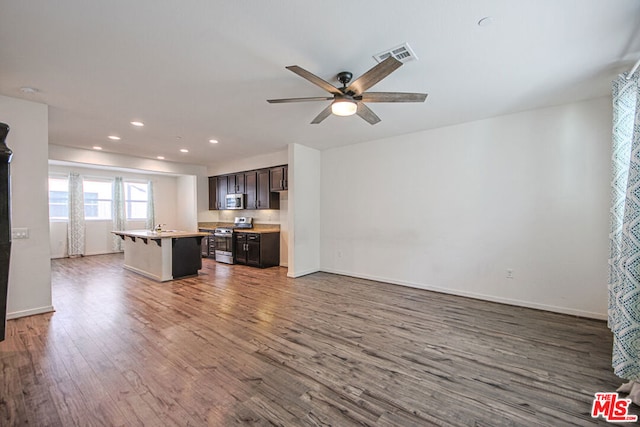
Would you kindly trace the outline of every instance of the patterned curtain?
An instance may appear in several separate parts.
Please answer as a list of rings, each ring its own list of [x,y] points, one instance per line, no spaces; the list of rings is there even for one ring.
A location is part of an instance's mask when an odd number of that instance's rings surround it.
[[[614,336],[612,363],[615,374],[620,377],[631,381],[618,390],[629,394],[636,404],[640,404],[640,97],[638,77],[627,79],[625,75],[620,75],[613,83],[612,89],[613,103],[612,162],[612,192],[609,272],[609,299],[608,324]]]
[[[68,192],[69,217],[68,228],[68,254],[70,257],[75,256],[83,256],[85,251],[85,229],[84,206],[83,179],[78,173],[70,172],[68,182],[69,187]]]
[[[148,230],[153,230],[155,226],[155,216],[154,203],[153,182],[149,180],[148,185],[148,192],[147,215],[147,219],[144,227]]]
[[[122,177],[115,177],[113,187],[113,202],[112,207],[113,229],[115,231],[125,231],[125,209],[124,186]],[[114,235],[113,238],[113,250],[117,252],[123,251],[123,246],[121,237]]]

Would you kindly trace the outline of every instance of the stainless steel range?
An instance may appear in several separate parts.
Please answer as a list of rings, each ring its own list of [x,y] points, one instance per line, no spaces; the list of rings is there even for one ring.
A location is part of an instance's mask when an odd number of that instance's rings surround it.
[[[234,249],[233,228],[253,228],[252,217],[236,217],[234,221],[234,227],[216,227],[213,234],[215,241],[215,257],[216,261],[229,264],[234,264]]]
[[[230,264],[234,264],[233,249],[233,229],[228,227],[217,227],[214,231],[213,237],[215,242],[215,257],[216,261]]]

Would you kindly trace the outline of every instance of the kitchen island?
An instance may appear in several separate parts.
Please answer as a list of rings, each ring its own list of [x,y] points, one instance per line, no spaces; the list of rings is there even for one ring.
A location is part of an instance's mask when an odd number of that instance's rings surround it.
[[[162,231],[158,232],[146,230],[130,230],[126,231],[113,231],[112,233],[121,237],[124,245],[124,268],[162,282],[197,275],[202,266],[201,251],[201,240],[209,233],[177,231]]]

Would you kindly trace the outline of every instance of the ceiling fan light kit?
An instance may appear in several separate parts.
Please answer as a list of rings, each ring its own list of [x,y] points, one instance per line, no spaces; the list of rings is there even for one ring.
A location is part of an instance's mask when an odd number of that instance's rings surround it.
[[[312,120],[311,124],[318,124],[332,114],[340,116],[348,116],[356,114],[373,126],[382,120],[363,102],[424,102],[428,94],[423,93],[379,92],[365,92],[370,88],[404,64],[391,55],[350,84],[352,77],[352,73],[345,71],[339,73],[336,78],[343,86],[339,88],[302,68],[296,65],[286,67],[286,68],[333,95],[332,97],[316,97],[272,99],[266,101],[270,103],[283,103],[333,100],[333,102],[323,110]]]
[[[346,98],[341,99],[337,99],[331,103],[331,110],[334,115],[341,116],[349,116],[354,115],[357,111],[357,103],[354,101]]]

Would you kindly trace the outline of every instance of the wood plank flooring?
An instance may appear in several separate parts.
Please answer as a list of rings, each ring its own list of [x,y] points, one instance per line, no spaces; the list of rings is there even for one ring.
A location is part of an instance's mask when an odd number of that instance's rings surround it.
[[[264,270],[203,260],[204,268],[198,277],[160,284],[123,269],[121,254],[52,261],[54,313],[8,321],[7,341],[0,343],[0,425],[5,426],[230,426],[235,425],[280,426],[517,426],[610,425],[602,419],[592,420],[590,413],[594,392],[613,391],[622,383],[611,371],[611,335],[604,322],[469,299],[319,272],[296,280],[286,278],[286,270],[277,267]]]

